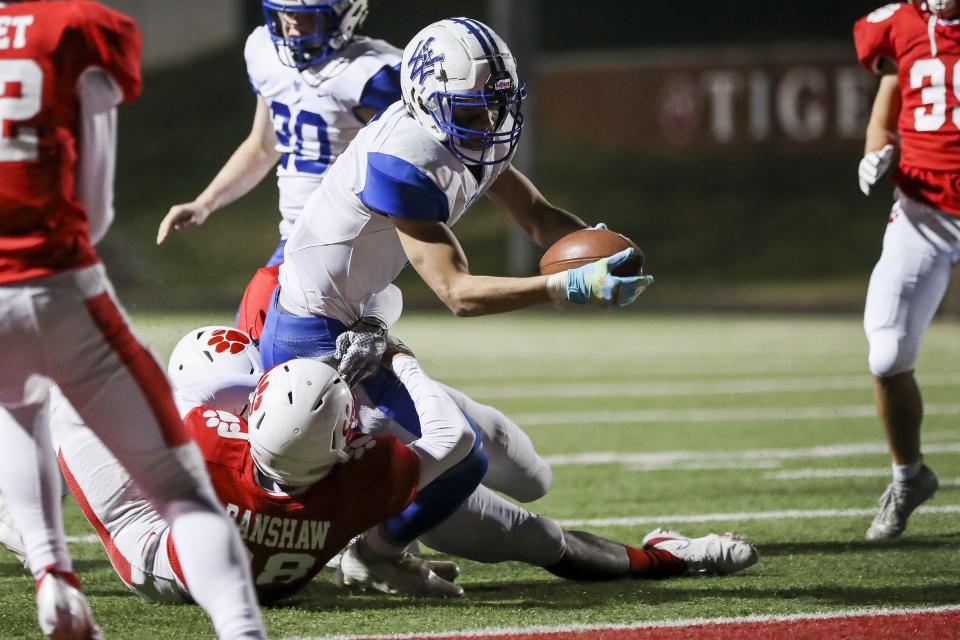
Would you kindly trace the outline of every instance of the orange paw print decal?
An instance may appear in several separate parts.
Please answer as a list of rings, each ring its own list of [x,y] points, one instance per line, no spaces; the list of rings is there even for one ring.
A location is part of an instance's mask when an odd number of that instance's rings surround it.
[[[269,385],[269,379],[265,373],[261,378],[261,379],[254,393],[251,411],[257,411],[262,403],[263,393]]]
[[[252,343],[247,335],[237,330],[220,329],[212,332],[212,336],[208,341],[207,345],[213,347],[217,353],[222,353],[229,350],[230,354],[237,354],[245,350]]]

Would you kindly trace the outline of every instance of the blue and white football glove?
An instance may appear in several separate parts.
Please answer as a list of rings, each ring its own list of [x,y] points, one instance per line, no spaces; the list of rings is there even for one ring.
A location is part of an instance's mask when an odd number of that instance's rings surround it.
[[[628,248],[616,254],[586,265],[549,276],[547,284],[548,293],[552,299],[561,304],[566,301],[581,304],[593,303],[605,306],[624,307],[634,302],[641,293],[655,281],[651,275],[642,275],[627,277],[614,276],[611,272],[619,265],[633,257],[636,252],[634,248]]]

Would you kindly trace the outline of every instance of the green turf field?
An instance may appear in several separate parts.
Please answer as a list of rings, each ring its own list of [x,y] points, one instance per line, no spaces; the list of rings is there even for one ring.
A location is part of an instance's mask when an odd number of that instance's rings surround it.
[[[925,429],[927,460],[940,476],[941,490],[927,506],[941,511],[915,514],[903,539],[886,545],[862,540],[873,507],[887,481],[887,467],[865,367],[866,347],[858,318],[703,316],[655,316],[614,314],[512,315],[489,319],[457,319],[445,316],[407,316],[395,331],[415,350],[433,375],[514,416],[554,465],[555,483],[549,496],[533,505],[534,510],[605,536],[635,543],[658,523],[694,535],[733,529],[755,542],[764,554],[758,566],[731,577],[587,585],[566,583],[537,569],[515,565],[488,566],[462,562],[464,598],[448,602],[423,602],[408,598],[338,592],[329,582],[329,570],[288,605],[264,611],[272,637],[451,630],[573,623],[585,624],[888,607],[921,607],[960,603],[960,426],[959,324],[937,322],[928,334],[918,370],[928,408]],[[80,543],[70,545],[96,615],[109,638],[210,638],[211,629],[199,608],[147,605],[123,588],[98,544]],[[0,556],[0,638],[37,638],[31,582],[9,554]],[[183,331],[227,317],[137,317],[134,321],[163,357]],[[67,507],[67,534],[78,536],[92,533],[71,499]],[[618,523],[590,522],[596,519],[623,519]]]

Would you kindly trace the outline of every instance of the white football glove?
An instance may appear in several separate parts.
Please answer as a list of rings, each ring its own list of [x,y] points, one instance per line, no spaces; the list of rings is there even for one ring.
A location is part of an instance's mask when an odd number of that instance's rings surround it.
[[[893,159],[894,145],[888,144],[878,150],[866,153],[860,162],[858,170],[859,184],[860,189],[865,195],[869,195],[872,187],[889,169]]]
[[[383,326],[368,318],[363,318],[337,337],[334,358],[339,360],[338,372],[350,386],[354,386],[376,373],[380,366],[387,346],[387,331]]]

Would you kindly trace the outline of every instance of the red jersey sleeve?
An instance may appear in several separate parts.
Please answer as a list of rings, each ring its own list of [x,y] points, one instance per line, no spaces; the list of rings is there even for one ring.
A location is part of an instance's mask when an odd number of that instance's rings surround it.
[[[140,64],[142,45],[141,35],[138,26],[132,18],[94,2],[83,3],[83,12],[84,20],[82,27],[96,64],[109,73],[118,84],[124,94],[124,101],[131,101],[139,95],[142,87],[142,80]]]
[[[861,65],[873,73],[880,73],[880,60],[886,58],[895,62],[897,58],[893,42],[892,31],[895,21],[894,16],[905,7],[906,3],[893,3],[884,6],[863,17],[854,24],[853,34],[858,60]]]
[[[389,454],[387,464],[390,480],[389,486],[393,489],[390,499],[388,508],[398,513],[410,504],[416,496],[420,473],[420,461],[415,453],[396,438],[391,436],[388,443],[382,443],[389,446]]]
[[[365,495],[364,506],[372,522],[378,522],[397,514],[412,502],[416,494],[419,481],[420,467],[419,459],[414,452],[393,436],[362,436],[351,443],[354,459],[350,464],[351,469],[350,473],[352,486],[359,493]]]
[[[198,406],[190,410],[183,419],[190,436],[199,448],[204,459],[209,463],[225,466],[237,466],[247,448],[247,424],[244,419],[224,411],[202,406]]]
[[[263,327],[267,311],[271,302],[275,291],[279,285],[279,274],[280,264],[269,267],[263,267],[258,270],[248,284],[243,295],[237,317],[237,327],[246,332],[255,340],[259,340]]]

